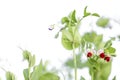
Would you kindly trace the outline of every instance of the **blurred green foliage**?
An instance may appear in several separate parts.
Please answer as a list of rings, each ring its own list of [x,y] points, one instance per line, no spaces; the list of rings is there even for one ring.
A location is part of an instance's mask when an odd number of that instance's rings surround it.
[[[35,55],[32,56],[30,52],[26,50],[24,50],[23,53],[23,58],[28,61],[28,65],[29,64],[27,69],[24,69],[23,71],[24,79],[27,80],[60,80],[59,76],[55,75],[57,74],[52,72],[53,71],[48,71],[46,67],[47,67],[47,65],[43,65],[42,59],[38,65],[35,65]],[[32,68],[33,71],[31,71]]]
[[[98,27],[106,28],[109,23],[110,20],[108,19],[110,18],[100,17],[97,21],[96,23]]]
[[[15,77],[15,75],[11,72],[7,71],[6,74],[6,80],[16,80]]]

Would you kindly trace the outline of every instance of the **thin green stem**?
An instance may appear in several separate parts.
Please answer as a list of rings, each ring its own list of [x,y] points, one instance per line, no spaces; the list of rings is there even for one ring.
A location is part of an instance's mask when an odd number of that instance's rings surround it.
[[[94,72],[92,72],[92,79],[90,80],[94,80]]]
[[[29,80],[31,80],[30,77],[30,66],[28,69],[28,76]]]
[[[75,80],[77,80],[77,66],[76,57],[74,44],[73,42],[73,53],[74,65],[74,70],[75,76]]]

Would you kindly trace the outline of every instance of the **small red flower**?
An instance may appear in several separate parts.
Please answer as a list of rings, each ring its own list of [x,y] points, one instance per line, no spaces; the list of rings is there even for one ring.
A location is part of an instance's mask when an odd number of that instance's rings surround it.
[[[108,62],[109,62],[111,58],[108,56],[107,56],[103,59],[106,60]]]
[[[99,58],[104,58],[105,57],[105,53],[103,52],[102,53],[101,52],[99,56],[101,57]]]
[[[91,57],[93,54],[90,52],[88,52],[87,55],[87,57]]]

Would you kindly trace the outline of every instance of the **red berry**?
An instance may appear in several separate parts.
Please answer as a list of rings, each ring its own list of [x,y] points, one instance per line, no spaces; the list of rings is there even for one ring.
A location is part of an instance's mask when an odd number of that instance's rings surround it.
[[[105,54],[104,53],[100,53],[99,57],[100,55],[100,58],[104,58],[105,56]]]
[[[87,54],[87,57],[91,57],[92,55],[91,51],[90,53],[89,51]]]
[[[108,56],[107,56],[103,59],[106,60],[108,63],[110,61],[110,57]]]

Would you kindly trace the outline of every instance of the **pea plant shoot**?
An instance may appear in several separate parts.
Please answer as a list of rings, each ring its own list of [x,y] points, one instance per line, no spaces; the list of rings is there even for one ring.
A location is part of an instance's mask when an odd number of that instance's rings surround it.
[[[82,18],[76,18],[76,11],[74,10],[67,16],[66,16],[61,19],[61,24],[62,22],[63,26],[55,36],[55,38],[58,38],[60,32],[62,34],[61,41],[62,44],[64,48],[68,50],[72,50],[73,54],[73,58],[68,60],[65,64],[67,66],[74,68],[74,80],[78,80],[77,68],[87,67],[89,68],[89,72],[91,76],[91,80],[108,80],[108,78],[111,72],[112,60],[112,58],[116,56],[115,51],[117,50],[113,47],[112,46],[112,41],[114,41],[114,39],[112,38],[109,40],[105,42],[103,42],[103,35],[101,34],[99,35],[93,30],[90,32],[85,33],[84,35],[80,35],[79,31],[80,27],[80,22],[81,24],[85,17],[86,18],[90,16],[99,18],[96,23],[97,26],[100,27],[104,28],[108,25],[109,21],[109,19],[108,18],[100,17],[100,15],[96,13],[92,13],[87,11],[87,5],[84,9],[84,13]],[[86,55],[87,59],[88,60],[84,63],[80,62],[81,57],[82,56],[80,55],[84,53]],[[76,54],[76,49],[80,50],[77,52],[80,54]],[[85,80],[85,78],[83,77],[81,77],[81,80]],[[74,65],[74,66],[72,65],[73,63]],[[53,29],[48,29],[51,30]]]
[[[78,76],[83,73],[78,74],[77,72],[79,72],[76,70],[81,69],[86,67],[89,69],[90,79],[91,80],[108,80],[111,72],[112,63],[113,59],[116,55],[116,50],[112,45],[116,37],[113,37],[109,39],[106,41],[102,40],[104,39],[104,34],[98,34],[96,31],[92,30],[88,32],[86,32],[82,35],[80,34],[81,24],[84,19],[88,17],[94,17],[97,19],[96,23],[95,23],[97,27],[100,27],[104,29],[106,28],[110,28],[111,30],[111,27],[108,27],[110,19],[105,17],[101,17],[98,13],[92,13],[88,11],[87,10],[87,6],[84,8],[83,15],[81,18],[76,17],[76,10],[73,10],[69,15],[62,18],[61,21],[62,26],[55,36],[55,38],[61,37],[61,43],[64,49],[72,51],[73,55],[71,59],[70,57],[64,64],[64,67],[69,67],[70,69],[74,69],[74,77],[68,78],[70,79],[64,78],[64,80],[85,80],[86,80],[85,77],[87,76],[81,76],[80,79],[78,79]],[[28,67],[23,70],[23,72],[24,80],[62,80],[58,74],[59,70],[51,70],[53,69],[48,70],[47,67],[47,62],[43,62],[42,59],[38,65],[35,64],[36,60],[36,59],[35,55],[33,55],[27,50],[25,50],[21,49],[23,53],[23,60],[28,62]],[[17,80],[13,72],[8,71],[1,67],[5,72],[6,74],[6,80]],[[55,29],[54,25],[53,25],[48,28],[51,32],[54,28]],[[86,58],[86,60],[82,60],[83,54]],[[112,80],[116,80],[116,76],[114,76]],[[63,72],[63,77],[67,77],[64,74]],[[69,74],[71,75],[70,71]],[[120,38],[120,36],[117,37]],[[1,80],[1,77],[0,79]]]

